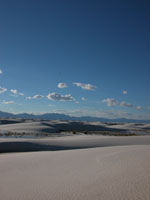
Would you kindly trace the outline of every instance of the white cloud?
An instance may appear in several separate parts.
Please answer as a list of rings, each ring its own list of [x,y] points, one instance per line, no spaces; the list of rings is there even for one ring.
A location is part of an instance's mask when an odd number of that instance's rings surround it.
[[[58,88],[67,88],[68,87],[66,83],[59,83],[58,86]]]
[[[93,85],[89,84],[81,83],[77,82],[73,82],[73,85],[77,85],[76,86],[81,88],[85,90],[87,90],[94,91],[97,87]]]
[[[10,89],[11,93],[16,94],[18,93],[16,89],[11,89],[11,91]]]
[[[3,72],[0,68],[0,74],[3,74]]]
[[[7,91],[7,89],[5,88],[0,87],[0,94],[1,94]]]
[[[17,97],[18,95],[23,96],[25,95],[23,93],[19,93],[16,89],[12,89],[9,91],[15,95],[11,95]]]
[[[29,100],[34,99],[40,99],[44,97],[45,96],[39,95],[35,95],[31,97],[30,96],[28,97],[25,98]]]
[[[137,106],[130,103],[128,103],[124,101],[120,102],[112,98],[109,98],[105,99],[101,102],[108,104],[106,105],[110,107],[111,106],[117,106],[115,105],[127,107],[134,108],[137,110],[141,110],[143,108],[141,106]]]
[[[84,97],[81,98],[82,101],[86,101],[88,99]]]
[[[45,96],[40,95],[36,95],[32,97],[35,99],[40,99],[44,97]]]
[[[72,101],[75,99],[69,94],[63,95],[53,92],[55,93],[52,93],[48,94],[47,98],[50,100],[63,101]]]
[[[109,98],[105,99],[101,102],[106,103],[107,103],[107,106],[115,106],[119,104],[119,102],[113,98]]]
[[[28,100],[34,99],[32,98],[34,97],[29,97],[31,96],[25,98]]]
[[[137,111],[138,110],[141,110],[143,108],[140,106],[136,106]]]
[[[16,102],[12,101],[4,101],[1,103],[7,105],[10,104],[14,104]]]
[[[20,96],[24,96],[24,93],[19,93]]]
[[[122,92],[124,95],[128,94],[128,92],[129,91],[125,90]]]
[[[120,103],[120,106],[131,107],[135,106],[134,105],[130,103],[128,103],[124,101]]]

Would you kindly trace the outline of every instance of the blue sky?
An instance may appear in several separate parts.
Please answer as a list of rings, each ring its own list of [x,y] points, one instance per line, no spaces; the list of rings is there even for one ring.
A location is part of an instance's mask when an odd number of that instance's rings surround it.
[[[81,1],[59,0],[0,0],[0,86],[0,110],[4,111],[17,113],[26,112],[34,113],[57,112],[64,113],[76,116],[87,115],[112,118],[121,117],[144,119],[150,119],[150,36],[149,25],[150,17],[148,0],[116,0],[112,1],[80,0]]]

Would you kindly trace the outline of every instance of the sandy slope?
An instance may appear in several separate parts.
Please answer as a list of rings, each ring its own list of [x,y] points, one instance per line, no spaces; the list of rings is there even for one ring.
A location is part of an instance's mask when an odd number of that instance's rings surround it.
[[[57,133],[61,131],[86,131],[110,131],[110,132],[114,131],[118,132],[123,131],[141,131],[141,133],[144,133],[145,131],[148,133],[150,133],[150,124],[146,124],[126,123],[114,123],[112,126],[112,123],[93,122],[89,122],[69,121],[61,121],[57,120],[49,121],[36,120],[38,121],[32,120],[28,121],[26,121],[22,123],[0,125],[0,133],[5,133],[9,132],[16,133],[40,134],[45,133]],[[21,119],[20,122],[22,122]]]
[[[77,149],[84,148],[105,147],[115,146],[140,145],[150,145],[150,135],[146,136],[128,136],[130,137],[124,136],[101,136],[91,135],[93,136],[87,135],[74,135],[76,136],[55,137],[51,137],[40,139],[26,139],[18,138],[14,139],[8,138],[0,138],[0,153],[9,152],[23,152],[38,151],[59,150]]]
[[[150,145],[134,145],[132,146],[121,146],[86,149],[62,151],[22,153],[4,154],[0,154],[0,198],[3,200],[42,200],[40,199],[49,200],[139,200],[149,200],[150,196]]]
[[[55,133],[57,130],[51,126],[47,126],[46,124],[39,122],[28,122],[26,123],[18,123],[14,124],[0,125],[0,131],[1,133],[6,132],[6,133],[10,131],[12,132],[23,133],[40,133],[44,132]]]

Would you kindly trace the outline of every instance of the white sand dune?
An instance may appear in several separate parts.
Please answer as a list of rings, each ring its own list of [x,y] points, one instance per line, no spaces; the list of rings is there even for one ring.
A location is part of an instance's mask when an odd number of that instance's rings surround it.
[[[146,129],[150,129],[150,124],[144,124],[140,123],[142,124],[130,123],[119,123],[121,124],[118,123],[117,125],[117,123],[113,125],[106,125],[107,127],[116,129],[131,130],[140,130],[144,129],[142,130]]]
[[[150,133],[150,124],[145,124],[125,123],[111,123],[93,122],[89,122],[69,121],[63,121],[55,120],[51,121],[35,120],[28,120],[22,123],[21,123],[0,125],[0,133],[7,133],[9,132],[14,133],[18,133],[23,134],[21,133],[34,134],[53,133],[58,133],[64,131],[77,131],[81,132],[96,131],[114,131],[118,132],[123,131],[121,132],[130,131],[141,131],[141,134],[145,132]]]
[[[0,125],[0,132],[2,133],[6,133],[10,131],[10,132],[23,133],[44,133],[42,132],[56,133],[57,131],[56,129],[51,126],[47,126],[47,125],[41,122],[28,122],[26,123],[18,123],[14,124]]]
[[[101,147],[122,146],[137,145],[150,145],[150,135],[144,136],[104,136],[98,135],[100,136],[94,135],[73,135],[75,136],[54,137],[43,138],[39,139],[35,139],[11,138],[0,138],[0,153],[11,152],[21,152],[42,151],[63,150],[76,149],[90,148]]]
[[[118,146],[98,148],[62,151],[54,151],[22,153],[2,154],[0,156],[0,199],[5,200],[62,200],[150,200],[150,145],[133,145],[131,146]]]

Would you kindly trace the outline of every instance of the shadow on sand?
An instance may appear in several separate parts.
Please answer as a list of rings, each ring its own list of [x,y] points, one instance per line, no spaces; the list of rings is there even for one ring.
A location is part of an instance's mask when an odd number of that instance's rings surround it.
[[[8,153],[23,152],[27,152],[44,151],[55,151],[70,150],[77,149],[94,148],[95,146],[96,145],[91,146],[87,145],[79,146],[73,146],[57,145],[47,145],[34,143],[28,142],[3,142],[5,143],[0,143],[0,153]]]
[[[147,138],[140,136],[142,137],[128,137],[124,136],[126,137],[117,137],[108,139],[108,138],[100,140],[90,141],[85,142],[87,141],[78,142],[78,141],[71,143],[72,142],[62,143],[52,142],[51,144],[49,143],[50,144],[45,143],[45,144],[27,141],[24,141],[0,142],[0,153],[7,153],[22,152],[26,152],[45,151],[56,151],[82,149],[92,148],[103,147],[121,146],[136,145],[150,145],[150,137],[145,137]]]

